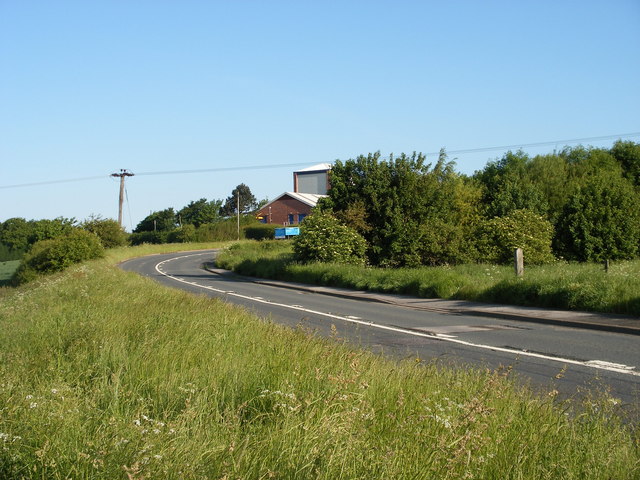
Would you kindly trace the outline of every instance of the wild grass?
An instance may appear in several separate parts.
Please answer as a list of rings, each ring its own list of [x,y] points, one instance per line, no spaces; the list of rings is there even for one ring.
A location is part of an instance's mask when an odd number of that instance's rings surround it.
[[[604,393],[578,407],[560,401],[552,394],[540,398],[511,380],[508,368],[498,371],[446,369],[414,359],[398,362],[353,349],[338,341],[315,338],[310,332],[292,330],[255,318],[244,309],[164,287],[138,275],[120,270],[114,265],[125,257],[165,250],[166,246],[111,251],[108,258],[83,264],[15,289],[4,289],[0,311],[0,478],[175,479],[370,479],[374,478],[495,479],[631,479],[640,476],[640,445],[632,430],[620,424],[615,400]]]
[[[458,299],[519,305],[625,314],[640,316],[640,260],[611,263],[608,273],[600,264],[583,264],[560,262],[548,265],[526,267],[524,277],[517,278],[512,267],[504,266],[472,264],[455,266],[390,269],[319,263],[313,264],[298,264],[293,257],[290,242],[245,242],[236,244],[222,252],[218,257],[217,263],[223,268],[231,269],[241,274],[307,283],[411,295],[429,298]]]

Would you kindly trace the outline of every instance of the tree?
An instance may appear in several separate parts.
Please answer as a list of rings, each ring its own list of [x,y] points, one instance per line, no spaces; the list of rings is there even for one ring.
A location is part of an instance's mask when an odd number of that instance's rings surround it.
[[[203,224],[212,223],[219,219],[219,212],[222,205],[222,200],[217,200],[207,201],[206,198],[202,198],[196,201],[192,201],[186,206],[181,209],[177,214],[180,225],[185,225],[189,224],[194,226],[197,228]]]
[[[8,219],[0,225],[0,243],[5,245],[14,250],[26,250],[30,244],[29,239],[31,232],[30,224],[23,218],[17,217]]]
[[[79,225],[81,228],[94,234],[98,237],[105,248],[112,248],[120,246],[124,246],[127,242],[127,234],[115,219],[103,219],[100,215],[94,216],[93,215]]]
[[[509,151],[499,160],[488,163],[482,171],[476,173],[475,177],[484,186],[483,203],[486,208],[486,214],[488,218],[507,215],[516,209],[528,209],[541,214],[546,214],[548,207],[543,194],[535,183],[531,181],[527,173],[530,161],[528,156],[523,151],[513,152]]]
[[[618,140],[613,146],[611,150],[611,155],[619,162],[623,169],[625,175],[636,187],[640,187],[640,144],[629,141],[624,141]]]
[[[232,190],[231,194],[220,209],[220,215],[227,217],[237,214],[238,200],[241,214],[245,213],[249,213],[255,210],[257,206],[257,202],[255,197],[248,186],[243,183]]]
[[[597,261],[633,258],[638,254],[640,234],[640,202],[637,192],[629,181],[615,173],[603,173],[589,177],[581,187],[571,196],[564,209],[559,222],[556,248],[559,254],[570,260],[587,261]]]
[[[177,221],[175,212],[173,208],[168,208],[164,210],[153,212],[142,220],[134,229],[134,233],[149,232],[167,232],[177,228]]]

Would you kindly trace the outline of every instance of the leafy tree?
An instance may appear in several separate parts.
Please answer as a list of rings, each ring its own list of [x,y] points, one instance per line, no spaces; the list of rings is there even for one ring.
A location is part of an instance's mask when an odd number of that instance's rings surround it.
[[[127,241],[127,234],[115,219],[105,219],[98,215],[99,216],[92,216],[80,224],[81,228],[94,234],[98,237],[105,248],[112,248],[126,245]]]
[[[543,194],[537,185],[533,183],[528,175],[529,158],[523,151],[513,152],[509,151],[499,160],[488,163],[482,171],[476,173],[475,177],[484,186],[483,197],[482,201],[486,209],[486,217],[507,216],[512,211],[525,208],[542,214],[546,213],[548,207]]]
[[[222,200],[217,200],[207,201],[205,197],[195,201],[191,201],[188,205],[184,207],[177,213],[178,219],[180,224],[185,225],[189,224],[194,226],[197,228],[206,223],[213,223],[219,219],[219,212],[222,205]]]
[[[237,214],[238,202],[239,200],[240,212],[241,214],[245,213],[249,213],[255,210],[258,204],[255,197],[248,186],[243,183],[232,190],[231,194],[225,201],[223,205],[220,209],[220,215],[227,217]]]
[[[636,187],[640,187],[640,144],[629,141],[616,141],[611,150],[611,155],[619,162],[623,169],[625,175]]]
[[[640,202],[637,192],[630,182],[615,173],[602,173],[589,177],[586,181],[571,197],[565,207],[559,222],[556,247],[559,254],[570,260],[587,261],[597,261],[633,258],[638,254],[640,234]]]
[[[149,232],[169,232],[177,227],[177,221],[175,212],[173,208],[168,208],[164,210],[153,212],[142,220],[134,229],[134,233]]]
[[[300,234],[293,240],[293,249],[297,259],[303,262],[327,262],[364,265],[365,261],[366,240],[353,229],[342,224],[330,214],[317,212],[305,218],[302,224]]]
[[[29,238],[29,243],[32,245],[39,241],[43,240],[52,239],[69,234],[73,231],[77,222],[74,218],[58,217],[52,220],[49,219],[35,220],[30,221],[31,231]]]
[[[23,218],[17,217],[8,219],[0,225],[0,243],[5,245],[14,250],[26,250],[30,244],[29,242],[29,238],[31,234],[31,228],[28,222]]]

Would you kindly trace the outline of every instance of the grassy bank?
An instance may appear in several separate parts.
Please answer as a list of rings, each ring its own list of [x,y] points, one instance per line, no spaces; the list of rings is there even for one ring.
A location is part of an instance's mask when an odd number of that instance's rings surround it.
[[[203,479],[249,479],[494,478],[632,479],[640,476],[640,448],[637,437],[615,416],[616,401],[604,395],[577,407],[577,415],[566,415],[570,405],[556,401],[553,394],[540,398],[513,383],[505,371],[449,370],[415,361],[396,362],[259,320],[240,308],[164,287],[114,266],[118,261],[132,255],[151,253],[159,247],[110,251],[108,259],[91,262],[16,289],[2,289],[0,301],[0,451],[0,478]]]
[[[530,306],[615,313],[640,316],[640,260],[612,263],[608,273],[599,264],[578,264],[558,263],[550,265],[527,267],[523,278],[515,277],[512,267],[474,264],[444,267],[427,267],[411,269],[387,269],[325,264],[300,265],[293,261],[290,242],[245,242],[234,245],[220,254],[217,261],[219,266],[247,275],[306,283],[412,295],[429,298],[460,299]]]

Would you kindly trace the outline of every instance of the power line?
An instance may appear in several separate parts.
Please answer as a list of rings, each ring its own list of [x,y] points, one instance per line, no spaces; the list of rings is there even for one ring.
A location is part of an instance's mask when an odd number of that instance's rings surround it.
[[[640,132],[611,135],[558,140],[531,143],[496,146],[454,150],[446,151],[447,154],[456,155],[486,152],[500,150],[521,149],[534,147],[597,141],[617,139],[636,137],[640,137]],[[295,167],[309,164],[311,162],[298,162],[294,163],[226,167],[201,169],[141,172],[135,175],[139,176],[174,175],[231,171],[254,170]],[[4,189],[37,186],[93,180],[107,178],[106,174],[98,176],[58,180],[0,186],[0,189]],[[438,155],[440,152],[431,152],[424,155]]]
[[[55,184],[77,182],[100,179],[104,179],[110,177],[107,175],[101,175],[99,176],[85,177],[69,179],[57,180],[37,182],[21,184],[7,185],[0,186],[0,189],[19,188],[23,187],[38,186]]]

